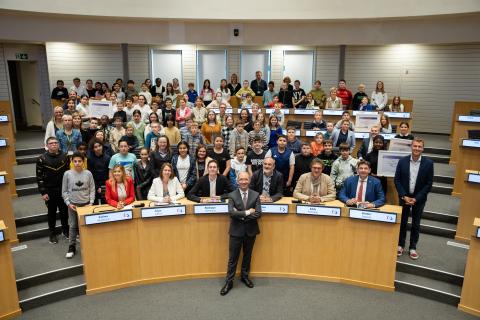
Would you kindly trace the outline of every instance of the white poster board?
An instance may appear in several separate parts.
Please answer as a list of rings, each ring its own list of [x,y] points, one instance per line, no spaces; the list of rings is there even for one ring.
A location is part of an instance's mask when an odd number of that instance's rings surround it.
[[[411,150],[412,140],[406,139],[394,138],[390,140],[389,147],[389,151],[398,151],[411,152]]]
[[[112,105],[111,101],[102,101],[90,100],[89,105],[89,116],[91,117],[100,118],[104,115],[106,115],[110,117],[112,114]]]
[[[378,113],[368,112],[359,112],[356,114],[355,125],[355,131],[362,132],[370,132],[371,127],[374,126],[379,125],[380,120],[380,116]]]
[[[377,175],[380,176],[390,177],[394,177],[398,161],[403,157],[411,155],[411,152],[397,151],[390,151],[380,150],[378,156],[378,162]]]

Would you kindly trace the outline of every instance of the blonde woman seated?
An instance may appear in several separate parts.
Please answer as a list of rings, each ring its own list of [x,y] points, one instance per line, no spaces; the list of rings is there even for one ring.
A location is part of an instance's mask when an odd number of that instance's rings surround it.
[[[174,174],[172,165],[169,163],[164,163],[161,168],[159,177],[154,179],[151,187],[148,193],[147,200],[152,201],[158,203],[170,203],[175,202],[185,197],[184,191],[181,184],[178,179]]]
[[[323,161],[314,157],[310,164],[311,172],[309,173],[302,174],[299,179],[293,193],[294,198],[312,203],[318,203],[335,200],[336,196],[336,192],[334,184],[331,178],[327,175],[322,173],[323,167]]]

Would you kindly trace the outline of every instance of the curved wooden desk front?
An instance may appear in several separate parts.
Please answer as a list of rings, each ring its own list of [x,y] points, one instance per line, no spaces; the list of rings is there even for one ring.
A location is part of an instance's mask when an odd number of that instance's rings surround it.
[[[19,315],[21,312],[19,305],[15,274],[14,269],[9,238],[7,233],[5,232],[7,228],[2,220],[0,220],[0,319],[9,319]]]
[[[134,208],[132,220],[90,225],[86,225],[85,220],[93,211],[106,210],[111,207],[85,207],[78,210],[82,253],[88,295],[134,285],[193,278],[225,277],[228,255],[228,232],[230,217],[226,214],[193,214],[193,202],[184,199],[181,203],[186,205],[186,215],[150,218],[141,218],[140,209]],[[296,205],[291,203],[291,198],[284,198],[275,204],[284,204],[288,206],[288,214],[264,214],[259,221],[261,232],[256,241],[251,270],[252,276],[302,278],[346,283],[390,291],[394,290],[396,256],[401,208],[389,205],[382,207],[383,211],[397,213],[397,223],[386,223],[348,218],[348,210],[338,200],[326,204],[341,208],[341,217],[295,215]]]

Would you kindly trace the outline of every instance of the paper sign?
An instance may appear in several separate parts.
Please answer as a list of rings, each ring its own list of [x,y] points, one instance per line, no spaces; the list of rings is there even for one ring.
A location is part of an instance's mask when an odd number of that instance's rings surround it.
[[[380,150],[378,156],[378,162],[377,175],[379,176],[394,177],[395,175],[397,165],[399,160],[404,157],[412,154],[410,152],[396,151],[390,151]]]
[[[356,116],[355,123],[355,131],[371,132],[370,131],[371,127],[374,126],[379,125],[380,120],[380,116],[378,113],[364,112],[358,112]]]
[[[170,216],[181,215],[185,215],[186,213],[186,207],[185,205],[182,205],[178,206],[166,206],[156,207],[142,208],[141,211],[141,217],[143,218],[160,217]]]
[[[112,110],[112,105],[111,101],[102,101],[90,100],[89,105],[89,116],[91,117],[100,118],[104,115],[106,115],[110,117],[113,113]]]
[[[97,214],[86,215],[85,218],[85,224],[88,225],[107,223],[128,220],[132,220],[133,218],[133,214],[132,210],[125,210],[121,211],[118,211],[104,212]]]
[[[406,139],[394,138],[390,140],[389,149],[389,151],[396,151],[411,152],[411,150],[412,140]]]
[[[358,209],[354,208],[350,208],[349,211],[349,216],[350,218],[366,220],[391,223],[396,223],[397,219],[397,215],[395,213],[391,213],[373,210]]]
[[[306,215],[325,216],[340,217],[341,213],[341,208],[337,207],[332,207],[321,205],[310,205],[298,204],[296,207],[296,213]]]

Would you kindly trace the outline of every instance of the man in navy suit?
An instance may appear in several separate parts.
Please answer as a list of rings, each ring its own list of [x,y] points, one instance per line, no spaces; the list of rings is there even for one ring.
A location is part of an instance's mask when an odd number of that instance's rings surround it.
[[[348,177],[338,195],[340,201],[344,202],[349,206],[361,205],[364,208],[373,208],[382,206],[385,202],[385,196],[380,181],[376,178],[368,175],[371,173],[370,163],[364,160],[360,160],[357,165],[357,174],[359,175]]]
[[[407,224],[410,212],[412,216],[412,226],[411,230],[409,252],[410,258],[416,260],[419,256],[416,250],[416,246],[419,239],[420,220],[427,200],[427,196],[432,187],[434,172],[434,166],[433,161],[422,156],[424,148],[424,141],[419,138],[415,138],[412,143],[412,154],[399,160],[396,170],[394,181],[400,200],[400,204],[403,206],[397,255],[401,256],[404,250],[406,238]]]
[[[260,232],[257,220],[261,215],[261,205],[259,193],[249,188],[250,180],[250,175],[246,172],[240,172],[237,177],[237,181],[239,188],[228,194],[229,200],[229,212],[231,219],[229,233],[229,255],[226,281],[220,292],[222,296],[227,294],[233,286],[233,282],[240,253],[243,247],[243,255],[240,280],[249,288],[253,288],[254,284],[248,277],[250,269],[251,258],[256,236]]]

